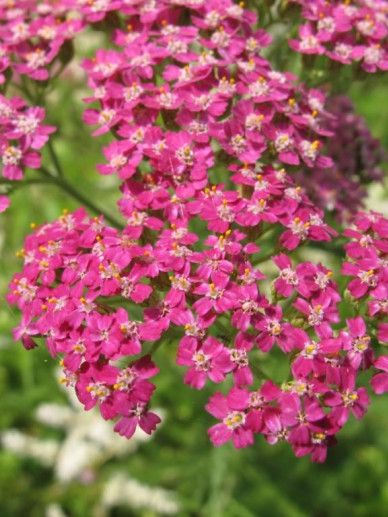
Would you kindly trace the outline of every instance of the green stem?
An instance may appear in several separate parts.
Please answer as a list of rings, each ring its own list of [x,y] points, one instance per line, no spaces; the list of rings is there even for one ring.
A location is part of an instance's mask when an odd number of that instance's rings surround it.
[[[6,184],[11,184],[14,190],[35,184],[49,184],[54,185],[61,189],[76,200],[86,207],[92,212],[97,215],[103,215],[104,219],[113,226],[121,230],[123,227],[115,218],[96,205],[63,178],[56,176],[43,167],[39,171],[45,176],[41,178],[36,178],[15,182],[10,182]]]
[[[72,197],[78,201],[83,205],[88,208],[94,213],[98,215],[102,215],[111,225],[119,229],[122,229],[122,225],[113,217],[97,206],[90,200],[73,187],[72,185],[62,178],[57,177],[53,177],[52,182]]]
[[[57,155],[54,148],[53,143],[51,139],[49,139],[47,143],[47,147],[54,166],[56,170],[58,176],[62,178],[64,177],[64,173],[61,165]]]

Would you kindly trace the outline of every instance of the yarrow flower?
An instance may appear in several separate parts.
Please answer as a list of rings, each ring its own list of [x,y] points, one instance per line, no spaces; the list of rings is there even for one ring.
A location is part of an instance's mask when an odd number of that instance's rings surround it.
[[[138,425],[150,435],[161,420],[150,408],[155,386],[150,380],[159,372],[153,360],[157,349],[178,336],[177,363],[185,368],[184,382],[196,389],[230,380],[234,384],[227,394],[214,393],[206,408],[219,421],[208,430],[211,441],[217,446],[231,440],[237,448],[251,445],[259,433],[271,444],[286,440],[298,457],[309,453],[314,461],[325,461],[327,450],[350,416],[363,417],[370,402],[365,388],[358,386],[358,374],[363,370],[382,367],[372,384],[376,392],[385,391],[385,359],[376,359],[373,345],[387,338],[387,325],[375,316],[386,315],[388,222],[382,215],[360,213],[344,236],[349,239],[342,273],[351,277],[344,298],[331,269],[308,261],[295,263],[293,252],[309,242],[329,243],[338,233],[325,222],[324,213],[292,178],[297,166],[312,171],[333,168],[332,157],[324,155],[324,143],[334,132],[323,92],[298,84],[292,73],[276,71],[260,52],[272,40],[264,30],[255,30],[256,14],[230,1],[174,0],[123,2],[70,2],[66,3],[78,13],[77,24],[68,29],[73,34],[84,25],[113,24],[113,49],[97,51],[94,57],[82,62],[92,94],[84,101],[93,105],[84,111],[84,123],[97,127],[92,135],[111,134],[112,141],[102,149],[106,162],[97,166],[100,173],[118,176],[121,194],[118,204],[125,226],[120,229],[107,225],[102,217],[90,218],[83,209],[64,214],[56,221],[38,227],[18,254],[25,264],[11,281],[8,302],[18,307],[23,317],[13,336],[31,350],[44,339],[51,356],[61,358],[64,384],[73,386],[86,411],[97,405],[104,419],[113,420],[115,431],[130,439]],[[7,151],[4,175],[21,175],[21,165],[31,166],[30,149],[40,149],[52,129],[40,125],[44,115],[40,108],[26,108],[18,99],[3,102],[24,117],[4,118],[4,139],[21,142]],[[39,81],[51,75],[49,63],[66,48],[67,36],[58,36],[58,41],[42,49],[26,47],[30,56],[24,65],[24,44],[14,69]],[[274,353],[289,366],[283,383],[276,383],[261,370],[260,359]],[[324,48],[310,29],[306,33],[305,52]],[[278,270],[277,278],[261,271],[259,264],[269,260]],[[341,303],[351,302],[355,317],[341,318]],[[28,27],[19,28],[21,41],[28,40]],[[60,26],[67,22],[60,6]]]
[[[330,59],[343,64],[351,64],[355,62],[360,62],[362,69],[370,74],[380,70],[386,71],[388,67],[387,39],[388,29],[386,13],[386,0],[357,0],[357,2],[345,2],[337,0],[329,2],[324,2],[320,0],[292,0],[292,2],[300,4],[302,8],[302,17],[307,22],[299,27],[299,39],[291,39],[289,43],[292,49],[305,54],[325,55]]]
[[[25,167],[36,169],[40,167],[41,163],[41,159],[38,151],[44,146],[48,139],[49,135],[55,131],[55,127],[42,125],[42,122],[45,116],[45,112],[43,108],[29,108],[22,99],[17,97],[10,99],[0,95],[0,156],[2,164],[2,176],[11,180],[20,180],[23,176],[23,170]]]

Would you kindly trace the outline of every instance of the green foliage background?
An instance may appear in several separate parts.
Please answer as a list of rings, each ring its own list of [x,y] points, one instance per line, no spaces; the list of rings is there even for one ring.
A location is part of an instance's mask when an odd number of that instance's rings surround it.
[[[286,445],[269,446],[260,438],[254,447],[238,452],[229,446],[214,450],[207,438],[206,429],[213,422],[202,408],[210,392],[197,392],[182,384],[182,371],[174,363],[175,343],[171,342],[158,349],[156,358],[162,373],[158,375],[155,405],[166,410],[166,421],[153,440],[141,446],[138,452],[124,460],[106,465],[97,482],[87,486],[75,483],[63,488],[53,479],[51,471],[30,460],[23,460],[6,451],[0,451],[0,513],[2,517],[25,516],[37,517],[44,515],[44,508],[51,502],[57,502],[73,517],[88,517],[100,490],[100,483],[119,467],[133,477],[150,485],[161,486],[176,491],[182,508],[180,516],[268,517],[339,517],[347,514],[353,517],[386,516],[388,505],[388,397],[374,398],[370,411],[361,423],[352,419],[339,436],[339,445],[331,450],[325,465],[313,465],[308,458],[295,459]],[[37,437],[60,435],[59,431],[49,431],[34,421],[32,412],[43,401],[65,401],[64,395],[57,386],[53,374],[55,365],[45,349],[36,349],[27,353],[20,344],[12,343],[11,330],[18,320],[18,314],[3,302],[0,307],[0,431],[14,426]],[[56,92],[47,96],[52,107],[49,120],[59,128],[55,144],[69,180],[85,193],[93,192],[93,199],[112,214],[117,196],[115,179],[99,177],[93,168],[101,159],[102,139],[92,139],[80,123],[82,110],[81,93],[77,88],[77,101],[70,101],[74,96],[74,81],[58,80]],[[11,208],[0,220],[1,251],[0,270],[0,291],[3,296],[12,273],[21,266],[14,252],[21,247],[24,236],[30,232],[30,222],[40,223],[57,217],[64,208],[74,209],[78,204],[52,186],[35,186],[29,190],[21,189],[14,194]],[[349,92],[361,114],[366,117],[375,136],[380,137],[388,150],[388,109],[386,84],[379,80],[354,85]],[[112,515],[135,515],[151,517],[152,513],[117,508]],[[57,109],[66,104],[66,109]]]

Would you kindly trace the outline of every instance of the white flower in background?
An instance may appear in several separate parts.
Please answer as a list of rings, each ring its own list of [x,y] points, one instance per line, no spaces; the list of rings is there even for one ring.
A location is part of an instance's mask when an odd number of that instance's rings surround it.
[[[45,512],[45,517],[67,517],[67,516],[60,506],[54,503],[47,506]]]
[[[177,514],[179,507],[172,492],[159,488],[144,485],[135,480],[125,476],[123,473],[117,473],[108,480],[103,489],[101,504],[107,509],[119,505],[129,506],[135,509],[148,509],[160,514]]]
[[[76,480],[86,483],[94,482],[104,464],[111,459],[125,456],[135,451],[142,442],[149,440],[150,436],[138,428],[131,440],[126,440],[116,434],[108,423],[101,418],[97,409],[85,412],[74,392],[66,389],[70,404],[68,406],[55,403],[44,403],[38,406],[35,415],[37,421],[47,426],[65,431],[65,438],[61,440],[35,438],[12,428],[1,433],[0,438],[3,447],[22,457],[33,458],[46,467],[52,467],[56,479],[63,485]],[[102,487],[102,501],[97,502],[100,516],[109,515],[109,508],[120,505],[153,510],[159,514],[176,514],[179,508],[172,493],[157,487],[144,486],[137,481],[120,474],[109,477]],[[46,507],[46,517],[60,517],[64,514],[60,506],[53,504]]]
[[[1,441],[3,448],[13,452],[19,456],[32,458],[36,460],[44,466],[48,467],[53,465],[60,449],[60,443],[55,440],[40,440],[25,434],[16,429],[10,429],[4,431],[1,435]]]

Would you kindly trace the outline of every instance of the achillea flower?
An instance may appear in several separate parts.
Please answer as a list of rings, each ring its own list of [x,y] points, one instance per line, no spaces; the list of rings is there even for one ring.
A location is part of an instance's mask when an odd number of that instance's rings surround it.
[[[384,0],[373,1],[361,0],[351,5],[338,0],[325,4],[320,1],[292,0],[302,6],[302,18],[307,21],[299,27],[299,40],[289,40],[291,48],[301,53],[324,55],[343,64],[350,64],[354,62],[360,62],[363,70],[370,73],[388,69],[387,41],[386,6]]]
[[[209,381],[219,384],[230,379],[234,384],[227,395],[214,394],[206,409],[220,421],[208,430],[212,442],[217,446],[231,440],[237,448],[253,444],[255,434],[262,434],[270,444],[287,441],[297,456],[311,454],[313,460],[321,462],[351,413],[362,418],[369,403],[365,388],[357,386],[359,370],[374,366],[383,370],[371,382],[376,392],[384,392],[386,385],[384,356],[375,360],[372,348],[376,340],[387,340],[387,323],[375,319],[386,314],[388,220],[378,214],[359,213],[352,228],[345,231],[347,256],[341,272],[350,278],[343,297],[330,269],[308,261],[293,265],[292,252],[309,241],[327,243],[337,234],[324,220],[324,213],[291,178],[293,167],[300,164],[312,171],[333,166],[330,159],[322,155],[325,139],[334,133],[323,93],[297,84],[294,75],[275,71],[258,50],[271,41],[266,32],[254,30],[255,14],[230,1],[181,0],[152,2],[69,2],[65,3],[79,14],[79,22],[56,44],[56,33],[33,22],[45,43],[37,54],[36,36],[29,25],[41,15],[28,14],[16,33],[10,20],[1,36],[17,53],[15,69],[39,79],[50,76],[50,65],[81,26],[104,22],[114,25],[112,51],[97,51],[94,58],[83,61],[94,106],[84,112],[84,123],[98,126],[92,136],[109,133],[114,140],[103,149],[107,163],[97,166],[101,174],[116,174],[121,181],[118,205],[126,224],[122,231],[107,226],[101,217],[89,218],[82,209],[62,215],[58,220],[37,228],[18,255],[24,259],[23,269],[11,281],[8,301],[22,311],[22,321],[14,333],[29,350],[43,337],[52,356],[63,358],[64,385],[73,385],[86,410],[98,406],[103,418],[115,421],[115,431],[130,439],[138,426],[150,434],[161,419],[150,410],[155,385],[148,380],[159,372],[149,357],[178,334],[177,363],[186,367],[185,382],[199,390]],[[39,166],[39,150],[53,129],[42,126],[43,110],[25,107],[23,101],[0,99],[0,123],[4,129],[0,141],[5,176],[21,177],[22,165]],[[336,37],[334,51],[345,61],[352,58],[354,49],[346,49],[347,33],[355,20],[349,9],[326,6],[323,19],[312,8],[300,47],[305,53],[326,52],[326,44]],[[284,356],[288,371],[283,383],[261,382],[267,374],[260,366],[261,357],[275,353]],[[339,305],[344,299],[353,306],[356,315],[343,322]],[[358,24],[363,35],[378,41],[385,31]],[[276,278],[256,267],[269,259],[280,269]],[[29,51],[35,52],[27,69],[23,63]],[[64,7],[60,2],[52,14],[63,14]]]

